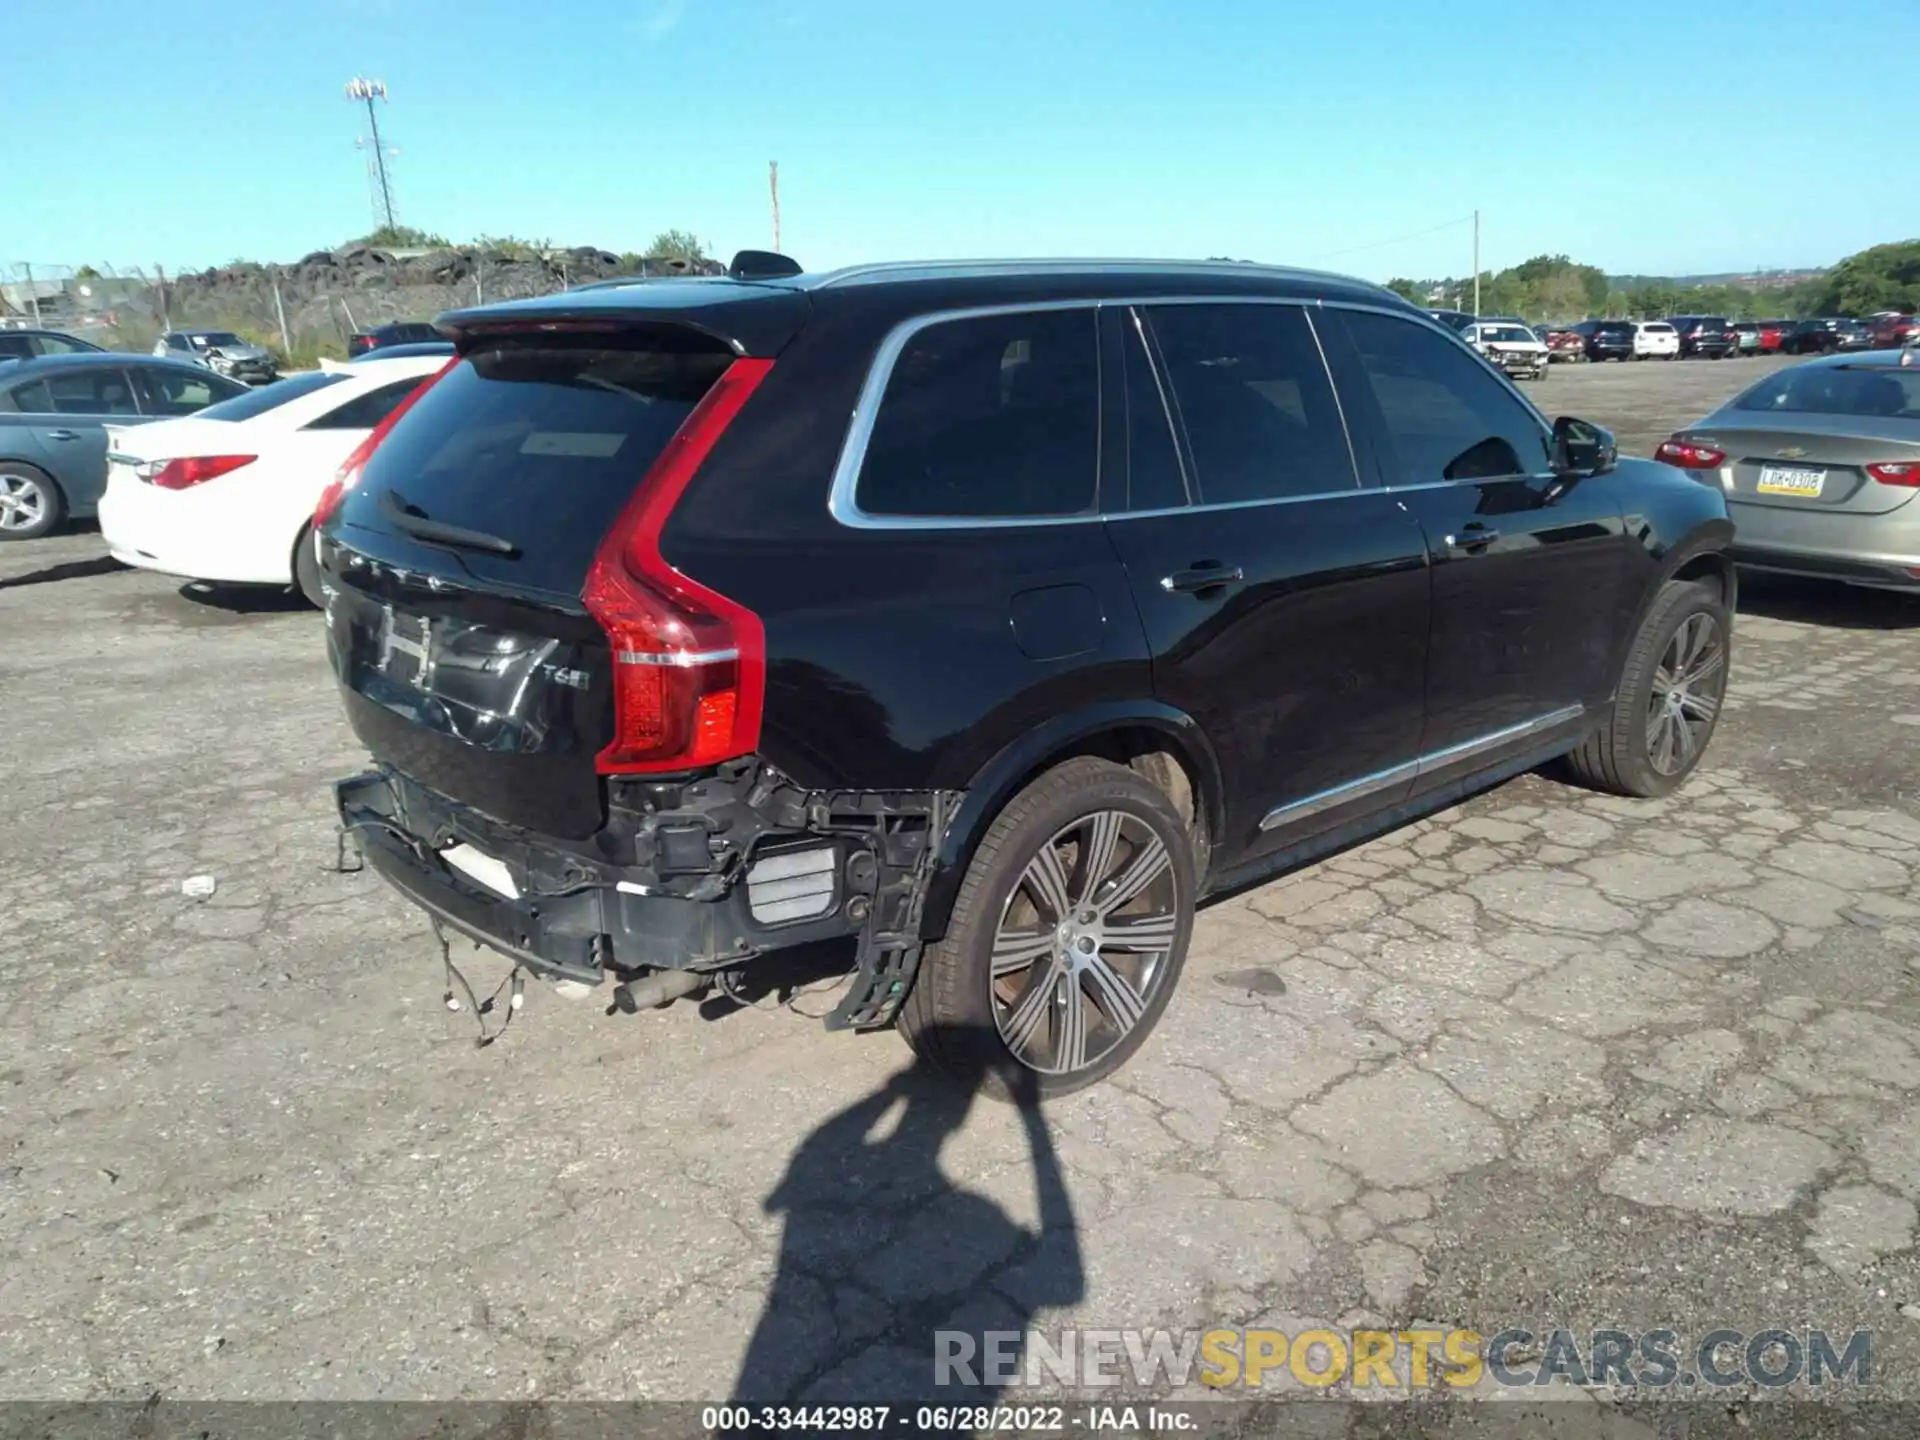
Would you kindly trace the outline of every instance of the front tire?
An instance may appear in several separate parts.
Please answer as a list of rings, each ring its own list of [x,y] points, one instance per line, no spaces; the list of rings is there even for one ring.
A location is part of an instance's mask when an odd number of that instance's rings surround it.
[[[66,508],[63,493],[47,474],[25,463],[0,463],[0,541],[16,541],[40,538],[55,529],[65,516]]]
[[[1604,793],[1654,799],[1677,790],[1697,766],[1716,727],[1723,701],[1730,659],[1731,617],[1718,586],[1700,581],[1673,581],[1662,587],[1631,646],[1612,707],[1604,724],[1566,759],[1576,781]]]
[[[898,1027],[924,1062],[951,1078],[1004,1100],[1065,1095],[1111,1075],[1141,1047],[1164,1011],[1179,977],[1190,938],[1197,890],[1196,860],[1187,825],[1161,788],[1125,766],[1085,756],[1066,760],[1027,785],[995,818],[967,868],[944,938],[927,948],[915,983],[899,1013]]]

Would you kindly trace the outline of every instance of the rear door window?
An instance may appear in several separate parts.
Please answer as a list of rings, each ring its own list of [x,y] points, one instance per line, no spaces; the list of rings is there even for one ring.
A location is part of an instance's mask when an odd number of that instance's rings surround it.
[[[1384,460],[1392,485],[1410,485],[1544,473],[1549,469],[1548,434],[1536,416],[1488,367],[1462,348],[1413,323],[1373,312],[1336,311],[1359,353],[1391,450]]]
[[[892,368],[867,445],[854,496],[860,510],[876,516],[1015,518],[1075,515],[1093,508],[1098,470],[1099,374],[1094,307],[978,317],[935,323],[911,335]]]
[[[54,413],[66,414],[105,415],[136,415],[140,413],[126,372],[117,368],[89,367],[53,373],[45,378]]]
[[[390,530],[377,505],[385,492],[423,517],[501,537],[519,548],[517,559],[462,552],[462,563],[553,594],[578,595],[593,555],[637,485],[686,417],[733,360],[730,350],[689,330],[667,326],[616,335],[533,335],[495,338],[469,353],[418,400],[372,456],[342,516],[350,524]]]
[[[1301,307],[1292,304],[1156,305],[1145,311],[1164,364],[1177,419],[1186,437],[1199,504],[1229,504],[1347,492],[1358,485],[1344,426],[1320,350]]]
[[[216,402],[238,397],[245,392],[246,386],[208,371],[194,371],[155,366],[135,369],[133,373],[145,412],[152,415],[175,417],[197,414]]]

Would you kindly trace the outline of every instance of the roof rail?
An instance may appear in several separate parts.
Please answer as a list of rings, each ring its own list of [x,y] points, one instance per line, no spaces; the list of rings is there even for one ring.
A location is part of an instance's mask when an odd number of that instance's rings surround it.
[[[804,274],[800,264],[788,256],[772,251],[744,249],[736,253],[727,269],[728,276],[737,280],[749,280],[787,278]]]

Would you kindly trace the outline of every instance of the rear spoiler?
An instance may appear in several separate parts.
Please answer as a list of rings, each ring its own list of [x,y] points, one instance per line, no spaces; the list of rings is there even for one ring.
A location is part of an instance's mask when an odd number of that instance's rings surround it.
[[[650,282],[585,289],[445,313],[434,322],[462,354],[484,335],[576,326],[607,329],[668,325],[686,327],[716,340],[741,358],[775,358],[811,316],[812,304],[806,291],[789,285],[722,278],[683,277],[667,283]]]

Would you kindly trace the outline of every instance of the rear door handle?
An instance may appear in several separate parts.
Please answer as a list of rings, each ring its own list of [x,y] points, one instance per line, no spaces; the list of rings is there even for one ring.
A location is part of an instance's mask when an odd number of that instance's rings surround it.
[[[1162,578],[1159,585],[1169,594],[1189,594],[1211,589],[1242,581],[1245,577],[1241,567],[1210,561],[1202,561],[1190,568],[1177,571]]]
[[[1501,538],[1498,529],[1481,525],[1476,522],[1463,527],[1459,533],[1445,537],[1445,544],[1449,551],[1459,554],[1474,554]]]
[[[56,429],[45,432],[48,439],[59,441],[71,441],[80,438],[77,432],[65,429]]]

